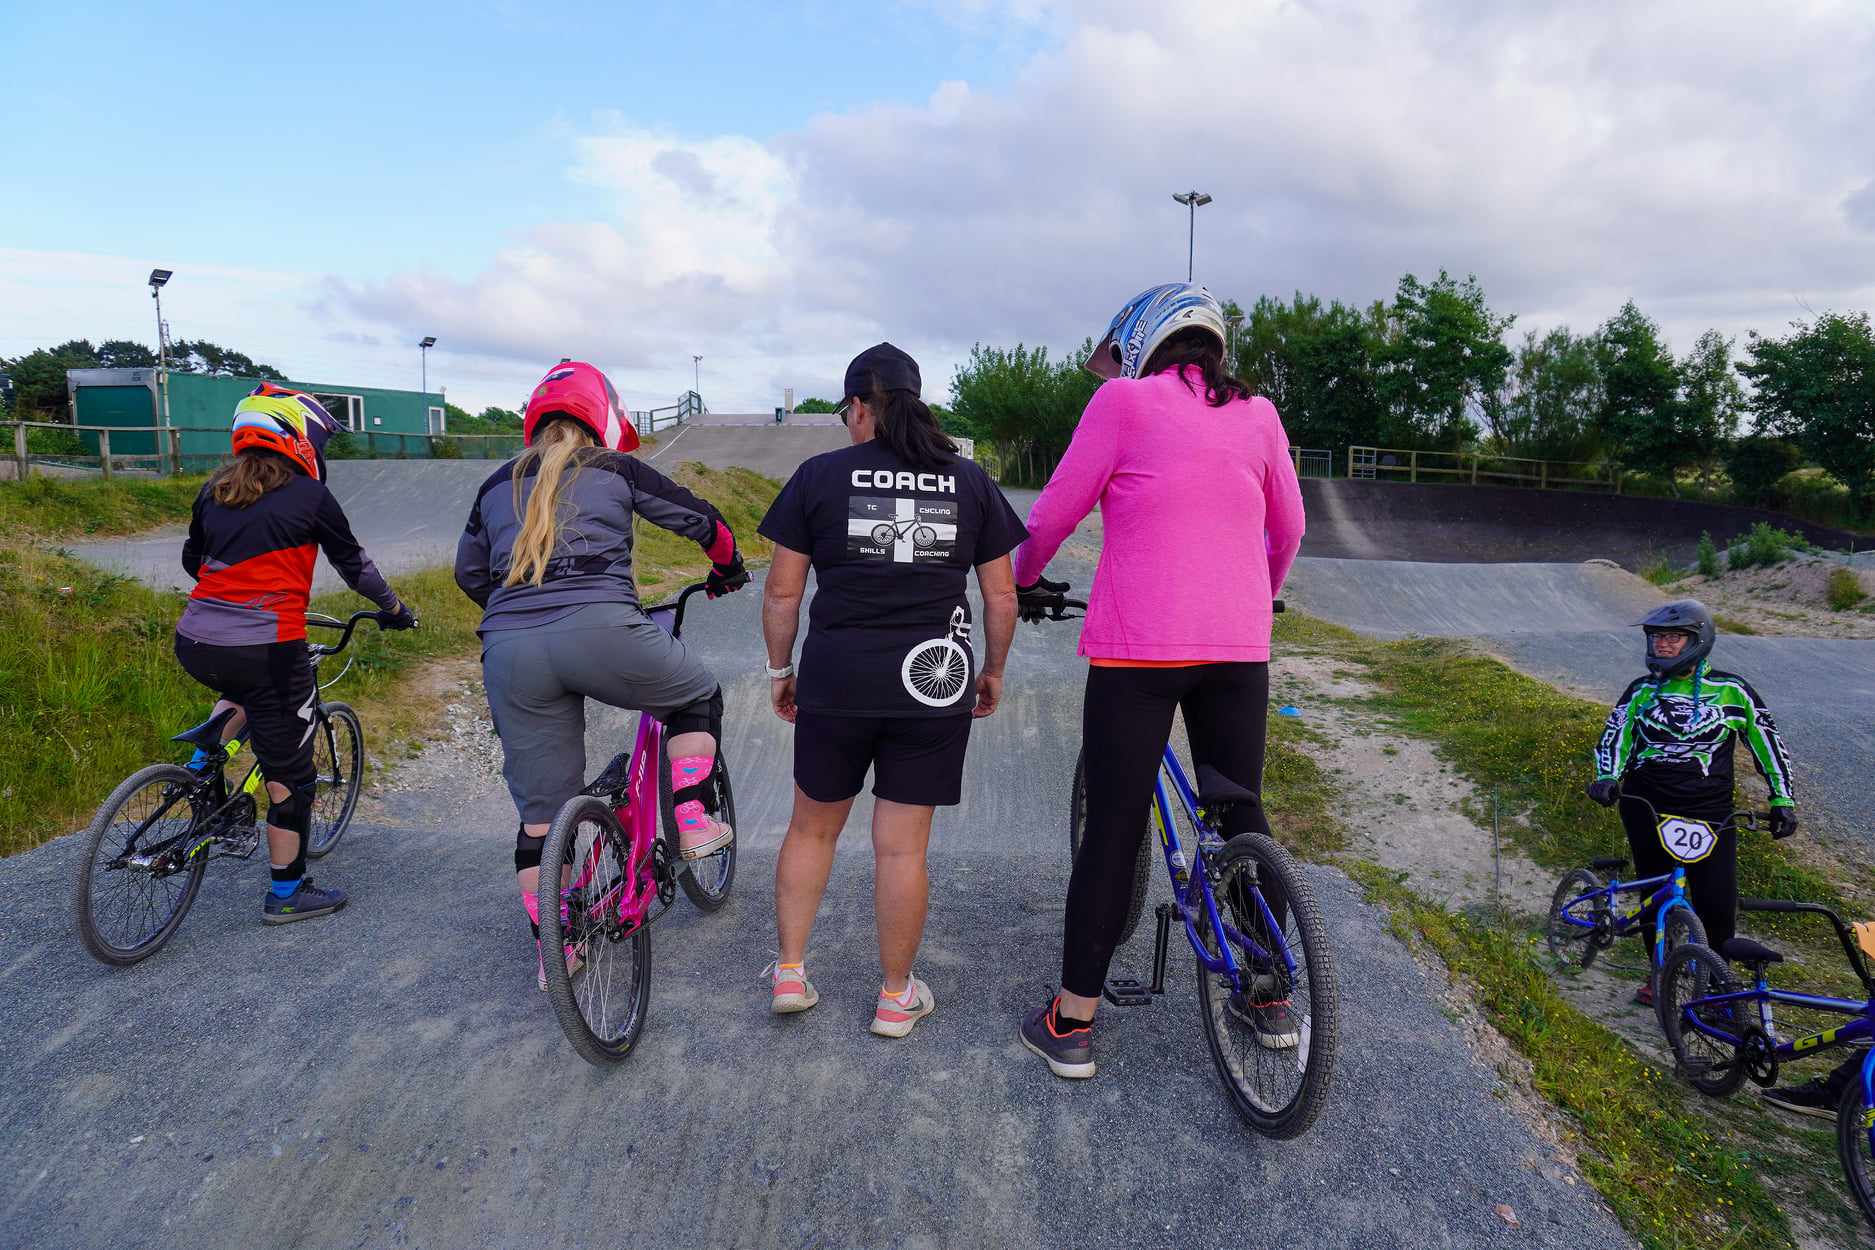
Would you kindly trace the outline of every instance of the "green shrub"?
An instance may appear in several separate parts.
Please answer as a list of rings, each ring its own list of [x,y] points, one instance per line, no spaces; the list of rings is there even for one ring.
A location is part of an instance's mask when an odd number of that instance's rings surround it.
[[[1795,553],[1810,550],[1810,545],[1804,538],[1761,521],[1754,523],[1750,531],[1734,540],[1728,551],[1728,566],[1733,570],[1773,566],[1787,561]]]
[[[1840,611],[1854,608],[1868,597],[1855,571],[1848,567],[1838,567],[1831,572],[1827,586],[1827,600],[1831,609]]]
[[[463,459],[463,445],[458,439],[451,437],[438,437],[431,440],[430,453],[432,458],[441,459]]]
[[[1714,624],[1723,632],[1736,635],[1754,635],[1759,632],[1748,623],[1740,619],[1720,613],[1713,613]]]
[[[96,454],[88,450],[78,432],[67,429],[31,428],[27,434],[27,445],[30,453],[37,456],[68,457],[84,457]]]
[[[1665,587],[1685,576],[1685,570],[1681,569],[1665,556],[1657,556],[1641,570],[1641,575],[1652,584]]]
[[[1709,533],[1702,531],[1697,548],[1697,570],[1703,577],[1715,577],[1721,572],[1717,549]]]
[[[1725,449],[1723,456],[1726,471],[1732,482],[1735,501],[1740,503],[1761,506],[1776,506],[1784,496],[1779,486],[1786,475],[1797,469],[1802,460],[1800,450],[1790,442],[1770,436],[1753,435],[1737,439]]]

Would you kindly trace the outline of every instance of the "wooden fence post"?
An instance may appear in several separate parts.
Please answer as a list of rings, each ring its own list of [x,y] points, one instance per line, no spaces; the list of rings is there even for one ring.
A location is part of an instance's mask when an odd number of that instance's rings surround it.
[[[1417,480],[1417,461],[1418,453],[1416,449],[1409,452],[1409,482],[1416,484]]]
[[[1473,452],[1471,469],[1470,484],[1476,486],[1478,479],[1479,467],[1481,456]]]
[[[110,432],[108,428],[98,429],[101,476],[108,481],[112,475],[110,443]]]
[[[167,442],[167,458],[173,476],[181,476],[184,471],[180,427],[170,426],[163,431]],[[159,459],[159,465],[163,462]]]
[[[17,478],[23,482],[30,476],[31,466],[28,448],[28,434],[27,427],[23,421],[15,424],[15,452],[17,464]]]
[[[1539,461],[1539,489],[1547,489],[1547,460]]]

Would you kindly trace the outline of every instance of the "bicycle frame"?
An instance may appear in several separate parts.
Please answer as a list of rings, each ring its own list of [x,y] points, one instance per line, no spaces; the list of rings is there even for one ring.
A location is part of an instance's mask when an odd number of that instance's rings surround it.
[[[1211,850],[1205,835],[1222,845],[1216,830],[1202,817],[1196,792],[1184,774],[1172,747],[1166,746],[1155,785],[1153,815],[1167,869],[1188,941],[1200,963],[1211,973],[1229,978],[1234,993],[1244,990],[1243,970],[1233,950],[1234,944],[1256,962],[1281,962],[1288,977],[1296,974],[1295,960],[1259,886],[1250,890],[1264,922],[1275,936],[1278,947],[1273,953],[1221,917],[1205,870]],[[1172,799],[1182,807],[1198,838],[1197,874],[1193,873],[1178,837]],[[1202,920],[1217,940],[1218,957],[1210,956],[1199,936],[1198,901],[1203,903]]]
[[[1598,927],[1596,921],[1584,919],[1574,912],[1578,906],[1599,898],[1606,901],[1613,920],[1611,936],[1618,938],[1630,935],[1639,928],[1639,919],[1649,907],[1658,906],[1655,924],[1653,964],[1660,967],[1665,960],[1667,920],[1671,911],[1678,907],[1694,913],[1687,895],[1687,884],[1684,866],[1677,865],[1672,872],[1654,877],[1625,882],[1612,881],[1598,890],[1588,892],[1573,899],[1561,909],[1562,920],[1575,927],[1592,930]],[[1626,912],[1616,912],[1613,898],[1618,894],[1639,892],[1660,887],[1641,904]]]

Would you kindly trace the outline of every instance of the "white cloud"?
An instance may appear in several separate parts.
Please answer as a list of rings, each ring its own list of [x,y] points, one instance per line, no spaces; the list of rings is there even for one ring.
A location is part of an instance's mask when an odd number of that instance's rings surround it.
[[[587,356],[608,368],[632,403],[665,402],[690,381],[690,354],[703,353],[704,391],[716,408],[764,409],[790,384],[803,394],[832,389],[848,356],[884,336],[919,355],[935,395],[972,341],[1076,344],[1133,291],[1184,271],[1185,215],[1169,193],[1194,185],[1216,197],[1198,217],[1198,277],[1238,300],[1301,289],[1358,302],[1389,295],[1401,272],[1477,272],[1495,306],[1530,325],[1593,326],[1632,296],[1684,351],[1703,328],[1776,330],[1809,308],[1875,306],[1875,165],[1865,120],[1875,111],[1875,16],[1862,1],[1764,7],[1733,2],[1464,4],[1167,0],[1161,3],[931,0],[963,30],[1030,22],[1055,37],[1002,89],[947,83],[920,106],[884,105],[818,118],[777,140],[650,133],[608,116],[571,145],[568,178],[607,200],[603,220],[520,223],[511,242],[467,280],[425,272],[281,284],[314,305],[324,334],[438,334],[453,353],[452,386],[489,388],[488,402],[508,402],[559,355]]]

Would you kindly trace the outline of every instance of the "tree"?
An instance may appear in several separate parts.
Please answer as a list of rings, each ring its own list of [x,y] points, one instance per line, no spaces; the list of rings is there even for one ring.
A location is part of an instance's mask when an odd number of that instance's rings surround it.
[[[1781,480],[1800,465],[1802,456],[1799,448],[1789,441],[1767,435],[1752,435],[1735,440],[1726,447],[1723,456],[1725,469],[1731,481],[1736,502],[1761,506],[1775,506],[1782,502],[1778,489]]]
[[[66,370],[98,367],[98,353],[89,340],[68,340],[50,349],[40,349],[3,363],[15,386],[14,406],[21,418],[29,420],[68,420]]]
[[[1751,359],[1737,370],[1756,385],[1749,405],[1758,416],[1761,429],[1793,439],[1806,455],[1847,487],[1860,515],[1875,513],[1875,336],[1868,315],[1829,313],[1811,323],[1795,322],[1789,337],[1779,340],[1752,335],[1746,352]]]
[[[1607,455],[1620,465],[1664,474],[1669,478],[1697,452],[1678,424],[1676,407],[1679,387],[1676,365],[1655,324],[1630,301],[1598,331],[1597,354],[1603,385],[1602,405],[1595,424]]]
[[[951,428],[964,436],[993,441],[1001,445],[1010,458],[1015,478],[1035,478],[1045,475],[1064,450],[1098,381],[1080,367],[1094,346],[1090,338],[1074,354],[1051,362],[1047,348],[997,348],[974,345],[967,363],[959,367],[952,383]]]
[[[1594,449],[1596,417],[1602,403],[1602,383],[1593,336],[1574,336],[1565,326],[1539,336],[1534,330],[1526,334],[1504,385],[1483,404],[1483,417],[1488,428],[1507,454],[1544,460],[1581,461],[1589,459]]]
[[[1700,469],[1702,482],[1709,483],[1712,473],[1731,440],[1735,438],[1744,407],[1743,392],[1733,368],[1732,341],[1713,329],[1700,336],[1691,352],[1677,366],[1679,389],[1674,417],[1678,442],[1685,446]]]
[[[477,419],[492,426],[519,429],[524,425],[523,413],[491,405],[482,410]]]
[[[225,377],[250,377],[285,382],[286,376],[273,366],[255,361],[243,353],[222,347],[208,340],[179,340],[169,346],[168,367],[175,372],[200,374]]]
[[[809,397],[803,399],[796,404],[793,411],[797,413],[808,414],[830,414],[837,410],[837,402],[817,397]]]
[[[1324,307],[1318,298],[1297,292],[1289,305],[1267,297],[1259,298],[1237,335],[1233,371],[1276,406],[1293,445],[1337,449],[1351,443],[1374,443],[1378,438],[1383,411],[1375,389],[1375,371],[1369,325],[1360,311],[1335,301]]]
[[[1401,278],[1393,303],[1386,311],[1386,334],[1376,346],[1376,392],[1386,411],[1385,437],[1400,445],[1461,448],[1478,430],[1471,414],[1481,411],[1486,397],[1501,390],[1513,356],[1501,338],[1515,321],[1514,315],[1494,316],[1474,275],[1459,283],[1443,270],[1429,286],[1409,273]]]
[[[99,344],[96,353],[99,368],[149,368],[159,365],[157,353],[142,344],[127,340],[108,340]]]

